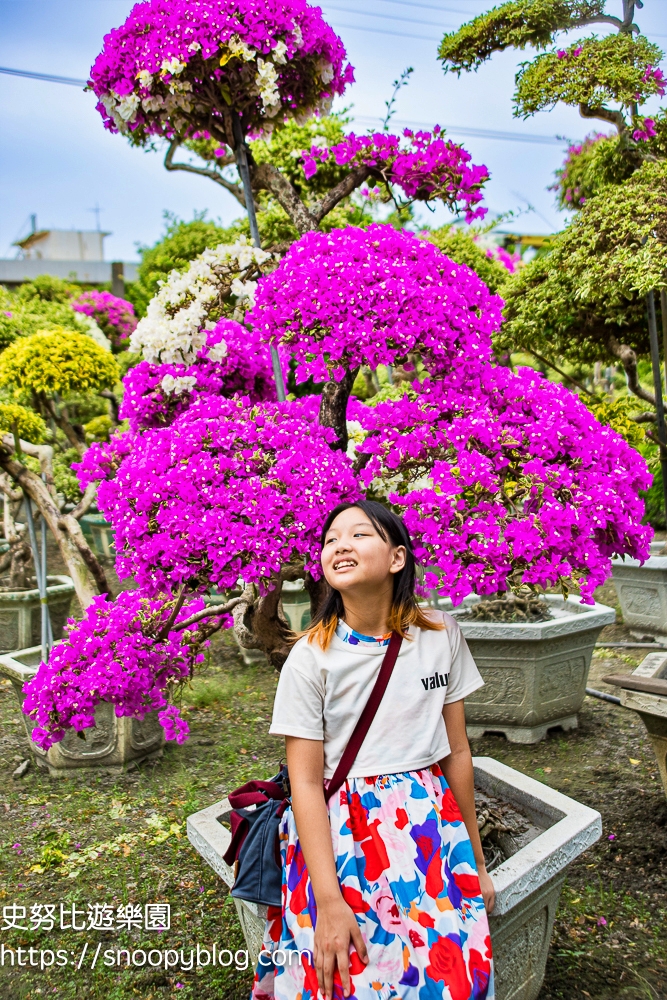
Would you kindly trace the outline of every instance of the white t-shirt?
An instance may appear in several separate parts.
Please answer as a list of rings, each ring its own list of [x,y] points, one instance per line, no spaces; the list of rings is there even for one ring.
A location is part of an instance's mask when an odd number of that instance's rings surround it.
[[[444,620],[446,627],[439,631],[423,630],[410,625],[380,705],[360,750],[349,772],[349,777],[363,777],[421,769],[447,756],[450,750],[442,712],[443,704],[461,700],[484,684],[456,620],[445,612],[432,610],[432,614]],[[323,651],[316,640],[309,643],[306,636],[295,643],[281,671],[274,704],[270,733],[324,741],[324,778],[332,777],[377,677],[387,646],[353,645],[334,635],[327,650]]]

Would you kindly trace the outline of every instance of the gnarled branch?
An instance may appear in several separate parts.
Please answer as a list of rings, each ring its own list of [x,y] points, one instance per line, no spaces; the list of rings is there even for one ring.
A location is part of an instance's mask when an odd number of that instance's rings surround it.
[[[623,115],[620,111],[614,111],[603,106],[592,107],[584,103],[579,103],[579,110],[580,116],[586,119],[599,119],[613,124],[617,129],[619,136],[627,129],[627,124]]]
[[[315,205],[312,213],[318,224],[342,200],[347,197],[371,175],[372,168],[364,166],[353,170]]]
[[[608,338],[608,346],[610,351],[614,356],[618,357],[626,373],[628,388],[634,395],[648,403],[652,406],[656,405],[655,397],[652,393],[642,387],[639,381],[637,370],[637,359],[635,351],[627,345],[621,344],[612,333]]]
[[[289,181],[274,165],[267,163],[255,164],[249,159],[249,165],[252,184],[255,190],[266,190],[273,194],[292,222],[301,235],[316,229],[318,220],[312,215],[294,187]]]
[[[174,154],[181,144],[179,140],[173,140],[168,147],[164,162],[165,168],[170,171],[176,171],[180,170],[196,174],[211,179],[233,195],[242,207],[246,208],[245,198],[242,187],[234,182],[228,180],[218,172],[208,168],[198,167],[185,163],[173,162]],[[229,163],[234,162],[233,158],[229,158]]]

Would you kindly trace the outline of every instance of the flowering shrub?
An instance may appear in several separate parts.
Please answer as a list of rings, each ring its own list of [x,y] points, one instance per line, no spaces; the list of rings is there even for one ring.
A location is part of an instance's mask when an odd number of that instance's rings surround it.
[[[41,394],[94,391],[112,387],[119,380],[119,371],[115,359],[88,336],[57,328],[53,330],[18,339],[0,355],[0,386],[14,386],[18,396],[22,392]]]
[[[263,403],[250,408],[247,399],[200,396],[167,427],[148,430],[131,441],[129,434],[106,445],[93,445],[77,468],[82,484],[105,477],[99,488],[99,505],[114,526],[119,576],[131,576],[151,598],[164,591],[173,593],[185,583],[190,589],[234,588],[241,573],[246,581],[265,585],[287,563],[298,559],[313,567],[318,562],[317,531],[326,510],[336,503],[359,496],[355,477],[345,456],[329,448],[334,432],[317,424],[317,401],[306,400],[279,404]],[[114,453],[120,448],[126,452],[123,458]]]
[[[514,273],[521,264],[521,255],[518,251],[510,252],[503,247],[493,247],[486,250],[487,258],[499,261],[506,269],[510,273]]]
[[[200,349],[193,365],[154,364],[144,361],[130,370],[124,380],[124,395],[120,410],[120,418],[127,418],[132,431],[169,424],[190,405],[193,400],[203,394],[230,396],[237,393],[247,396],[251,402],[275,399],[275,389],[268,347],[259,341],[257,334],[232,320],[220,319],[212,329],[206,332],[206,343]]]
[[[272,255],[251,245],[242,237],[233,245],[221,245],[213,249],[207,249],[191,263],[184,272],[173,271],[149,304],[146,315],[139,322],[130,340],[130,350],[142,353],[147,362],[189,366],[194,364],[207,342],[208,333],[226,309],[240,319],[246,307],[253,302],[257,278],[272,259]],[[208,356],[215,361],[220,360],[220,350],[212,349]],[[230,300],[236,299],[236,311]]]
[[[270,130],[274,121],[296,118],[303,121],[315,114],[328,112],[334,95],[341,94],[354,77],[341,41],[323,19],[321,11],[302,0],[212,0],[147,0],[134,6],[125,23],[105,36],[104,47],[91,69],[90,85],[99,100],[97,107],[110,131],[127,133],[139,145],[153,136],[189,138],[205,130],[232,145],[229,123],[230,108],[241,114],[244,133]]]
[[[362,421],[368,436],[356,447],[359,454],[372,456],[361,472],[361,486],[374,496],[387,499],[403,515],[416,543],[416,556],[429,568],[425,582],[458,603],[469,593],[488,594],[529,583],[544,587],[577,581],[584,603],[593,603],[593,592],[611,573],[610,556],[625,553],[641,559],[648,557],[651,527],[640,525],[644,506],[637,493],[651,484],[644,459],[609,427],[601,426],[572,392],[527,368],[515,375],[509,369],[485,367],[472,379],[428,380],[397,399],[368,408],[355,405],[355,418]]]
[[[128,338],[137,325],[133,304],[106,291],[89,290],[84,292],[72,302],[72,308],[76,311],[91,317],[97,324],[108,338],[114,348],[118,349],[126,346],[122,342]]]
[[[318,382],[331,377],[339,381],[347,370],[363,364],[375,369],[378,364],[410,364],[406,357],[417,350],[431,373],[446,373],[456,365],[470,370],[491,357],[490,335],[500,324],[501,299],[492,295],[476,275],[464,265],[456,265],[435,246],[389,226],[374,225],[365,230],[351,228],[324,233],[310,233],[293,245],[274,272],[263,279],[257,290],[256,303],[247,318],[266,340],[278,340],[295,357],[297,382],[312,376]]]
[[[167,707],[167,695],[173,686],[188,679],[195,663],[204,659],[197,641],[198,622],[183,632],[177,629],[205,605],[200,599],[183,606],[172,621],[174,606],[161,600],[150,600],[134,591],[125,591],[112,603],[104,595],[97,597],[87,609],[82,622],[69,621],[67,638],[53,649],[48,664],[42,662],[35,676],[24,688],[26,694],[23,709],[37,724],[32,733],[32,740],[44,750],[62,739],[67,729],[83,730],[94,725],[95,706],[102,701],[112,702],[118,717],[133,716],[140,719],[152,710],[166,708],[158,717],[167,738],[182,742],[187,738],[188,727],[174,706]]]
[[[440,198],[453,210],[464,211],[467,223],[484,216],[488,209],[474,206],[482,199],[481,188],[490,176],[485,165],[470,164],[470,154],[462,147],[445,138],[437,125],[432,133],[405,129],[403,135],[407,142],[402,144],[399,137],[383,133],[359,136],[351,133],[342,141],[330,147],[319,143],[303,154],[303,171],[308,180],[316,174],[319,164],[327,161],[331,155],[338,165],[372,167],[372,176],[390,185],[395,184],[402,188],[409,199],[427,201]]]

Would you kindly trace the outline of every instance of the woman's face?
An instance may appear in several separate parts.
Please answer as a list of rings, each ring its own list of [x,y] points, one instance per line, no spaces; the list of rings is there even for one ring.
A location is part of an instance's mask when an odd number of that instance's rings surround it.
[[[354,507],[342,512],[335,518],[326,535],[321,555],[321,562],[325,578],[330,585],[341,593],[356,588],[377,587],[388,583],[393,575],[405,566],[406,550],[404,546],[395,546],[381,537],[365,513],[360,508]]]

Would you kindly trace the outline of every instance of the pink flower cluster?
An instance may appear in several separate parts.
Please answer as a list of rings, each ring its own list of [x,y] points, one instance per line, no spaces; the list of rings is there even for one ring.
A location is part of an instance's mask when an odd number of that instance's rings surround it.
[[[633,137],[634,141],[647,141],[656,136],[655,120],[649,117],[643,119],[642,126],[637,128],[633,131]]]
[[[339,165],[372,167],[373,175],[389,184],[399,186],[410,200],[430,201],[441,198],[452,210],[465,211],[467,223],[484,216],[488,209],[476,207],[482,198],[481,188],[490,176],[486,166],[470,164],[471,156],[463,147],[445,138],[437,125],[432,132],[404,130],[403,137],[409,141],[402,144],[400,137],[383,133],[359,136],[352,133],[341,142],[329,148],[313,146],[309,152],[303,152],[303,167],[306,178],[310,178],[317,172],[318,162],[326,161],[331,154]]]
[[[509,273],[514,273],[521,262],[521,254],[517,250],[511,253],[503,247],[488,248],[486,254],[489,259],[496,260],[503,264]]]
[[[23,709],[36,723],[32,733],[32,740],[44,750],[62,739],[68,729],[81,731],[94,725],[95,707],[103,701],[113,703],[117,717],[130,716],[142,719],[148,712],[166,707],[169,689],[188,678],[194,666],[205,657],[193,647],[193,635],[198,627],[197,622],[186,631],[170,630],[165,638],[160,633],[170,622],[171,607],[162,600],[150,600],[135,591],[124,591],[112,602],[104,595],[95,598],[80,622],[69,621],[67,638],[53,649],[48,664],[41,663],[36,675],[24,688],[26,694]],[[189,729],[173,705],[158,716],[168,738],[183,742]],[[181,608],[173,624],[184,623],[205,605],[200,598]]]
[[[173,593],[184,584],[194,590],[215,586],[220,589],[233,588],[239,578],[265,586],[287,561],[304,558],[309,565],[318,563],[317,530],[328,507],[359,496],[356,480],[347,458],[329,447],[336,434],[317,423],[318,400],[306,399],[291,403],[250,405],[248,398],[226,399],[210,395],[197,398],[188,409],[176,416],[168,427],[150,429],[135,437],[119,464],[113,453],[115,447],[127,448],[127,437],[90,448],[77,468],[82,484],[109,475],[99,488],[99,506],[114,526],[119,576],[132,576],[143,592],[153,596],[165,591]]]
[[[666,90],[667,84],[662,70],[649,64],[647,67],[643,76],[643,82],[651,82],[655,87],[656,91],[659,96],[664,96]]]
[[[355,413],[370,433],[358,451],[372,456],[361,474],[362,486],[377,490],[382,482],[390,483],[389,500],[403,516],[416,544],[416,556],[427,566],[426,583],[458,604],[469,593],[488,594],[507,589],[509,578],[544,587],[557,585],[561,578],[579,580],[583,603],[593,603],[593,592],[611,573],[610,556],[625,553],[644,560],[648,555],[652,528],[641,525],[644,507],[637,493],[651,484],[644,459],[613,430],[598,423],[574,393],[527,368],[515,374],[503,367],[484,367],[474,379],[426,380],[414,395],[383,403],[372,409],[356,406]]]
[[[91,69],[90,86],[101,102],[96,106],[110,132],[129,131],[139,143],[151,135],[191,137],[211,120],[221,125],[226,108],[232,107],[242,115],[245,133],[266,123],[267,118],[312,114],[353,81],[352,67],[345,63],[345,49],[340,39],[324,20],[320,9],[300,0],[147,0],[134,6],[124,24],[105,36],[103,49]]]
[[[583,51],[583,47],[579,45],[574,48],[569,54],[567,50],[561,49],[557,50],[557,56],[560,60],[569,58],[570,55],[574,58],[578,57],[581,53]]]
[[[115,347],[124,346],[120,343],[129,337],[137,325],[137,321],[132,303],[114,295],[107,291],[90,290],[84,292],[72,301],[72,308],[76,311],[89,316],[94,320]]]
[[[199,351],[197,363],[189,366],[170,364],[155,364],[144,361],[130,370],[124,380],[124,395],[120,410],[121,418],[128,419],[131,432],[140,430],[169,424],[202,395],[228,396],[239,393],[248,397],[252,403],[275,398],[275,389],[268,347],[260,341],[257,333],[232,320],[222,318],[207,335],[207,344]]]
[[[246,317],[265,340],[282,343],[296,361],[296,382],[312,377],[319,382],[331,377],[339,381],[347,370],[366,365],[406,363],[409,352],[418,351],[430,373],[446,373],[456,366],[468,371],[491,357],[491,333],[500,326],[502,303],[466,265],[457,265],[432,244],[386,225],[373,225],[364,230],[350,227],[329,233],[311,232],[292,245],[276,270],[259,281],[254,308]]]

